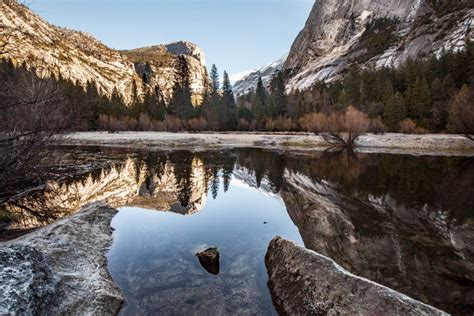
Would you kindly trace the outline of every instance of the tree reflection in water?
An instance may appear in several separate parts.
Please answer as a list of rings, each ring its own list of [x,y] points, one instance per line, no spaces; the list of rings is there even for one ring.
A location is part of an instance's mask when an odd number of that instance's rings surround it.
[[[44,225],[78,210],[81,205],[97,200],[105,200],[114,207],[131,206],[183,214],[193,214],[204,207],[208,195],[216,200],[220,186],[226,193],[233,178],[238,178],[250,185],[272,194],[279,193],[285,202],[289,215],[298,228],[306,247],[330,256],[350,271],[396,289],[425,302],[454,313],[465,313],[473,310],[474,258],[474,222],[474,159],[459,157],[417,157],[404,155],[316,152],[288,153],[257,149],[230,150],[194,152],[186,151],[163,152],[137,151],[121,152],[123,159],[108,166],[8,202],[2,205],[3,236],[13,229],[25,229]]]

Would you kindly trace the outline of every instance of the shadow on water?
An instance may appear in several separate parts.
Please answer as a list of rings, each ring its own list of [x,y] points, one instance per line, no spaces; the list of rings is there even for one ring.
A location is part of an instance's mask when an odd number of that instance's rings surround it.
[[[2,214],[9,219],[9,229],[28,229],[43,225],[75,211],[82,205],[97,200],[104,200],[121,210],[114,220],[114,244],[109,254],[109,267],[114,278],[124,291],[128,303],[123,314],[162,312],[167,314],[198,312],[275,314],[266,284],[267,278],[263,258],[269,241],[276,233],[303,244],[308,248],[329,256],[351,272],[390,287],[421,301],[455,314],[466,314],[474,312],[474,159],[455,157],[420,157],[400,155],[320,152],[308,152],[293,154],[254,149],[200,152],[178,151],[171,152],[125,151],[120,149],[121,159],[92,172],[4,204]],[[198,247],[218,247],[220,252],[219,275],[208,274],[195,255]]]

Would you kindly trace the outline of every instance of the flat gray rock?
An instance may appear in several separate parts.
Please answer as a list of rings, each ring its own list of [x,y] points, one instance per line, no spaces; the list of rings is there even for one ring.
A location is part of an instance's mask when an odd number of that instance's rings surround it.
[[[337,315],[341,314],[360,315],[448,315],[442,311],[413,299],[405,295],[366,279],[354,275],[347,271],[329,258],[307,249],[298,246],[292,242],[276,236],[269,244],[265,260],[269,277],[269,287],[276,307],[280,314],[299,315]]]
[[[112,241],[112,231],[110,223],[117,210],[100,203],[96,203],[85,207],[81,211],[70,217],[63,219],[15,240],[0,244],[0,315],[8,314],[35,315],[55,315],[59,314],[78,315],[115,315],[120,309],[124,300],[119,288],[115,285],[107,269],[107,261],[105,254]]]

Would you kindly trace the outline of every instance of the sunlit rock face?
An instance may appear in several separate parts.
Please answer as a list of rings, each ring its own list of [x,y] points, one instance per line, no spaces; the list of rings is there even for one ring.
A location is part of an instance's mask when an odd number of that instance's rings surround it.
[[[423,302],[454,313],[466,313],[473,310],[474,289],[466,289],[466,284],[471,284],[474,280],[474,252],[470,244],[474,235],[472,221],[458,226],[455,219],[450,219],[450,214],[426,205],[420,208],[400,203],[388,194],[380,196],[348,195],[337,185],[323,179],[316,181],[303,174],[288,171],[285,175],[285,184],[281,192],[291,218],[298,228],[306,247],[331,258],[351,272],[394,289]]]
[[[111,97],[115,90],[127,105],[131,103],[135,93],[140,100],[147,91],[160,90],[167,102],[170,98],[175,81],[176,69],[176,61],[179,55],[183,55],[188,61],[190,72],[195,104],[199,104],[204,88],[203,82],[206,71],[204,54],[201,48],[189,42],[178,42],[166,46],[161,45],[129,51],[118,51],[108,47],[88,34],[51,25],[26,7],[14,1],[0,1],[0,43],[9,43],[0,53],[0,57],[10,59],[17,66],[24,64],[30,69],[34,69],[38,76],[45,78],[53,77],[62,78],[84,87],[90,82],[96,87],[100,94]],[[148,73],[148,78],[143,75]]]
[[[338,0],[319,0],[315,3],[305,26],[295,40],[283,69],[289,72],[288,90],[309,88],[318,81],[334,79],[341,75],[349,65],[354,64],[365,66],[372,65],[378,67],[399,65],[408,59],[431,53],[439,55],[444,51],[462,49],[468,40],[474,38],[473,22],[474,6],[467,1],[461,6],[450,6],[449,10],[438,12],[432,6],[431,1],[423,0],[364,0],[360,1]],[[386,23],[378,32],[371,28],[376,22],[387,18]],[[380,48],[374,50],[374,43],[383,38]],[[389,32],[385,39],[381,32]]]
[[[74,212],[90,202],[103,201],[114,207],[131,206],[141,207],[154,210],[169,211],[184,215],[188,215],[198,212],[205,206],[207,193],[207,180],[202,161],[198,159],[193,159],[191,164],[184,170],[179,170],[169,161],[165,163],[162,170],[155,172],[144,165],[140,165],[137,160],[129,158],[122,163],[115,164],[107,168],[90,173],[79,179],[61,183],[49,182],[45,189],[24,197],[16,199],[2,206],[8,212],[17,218],[16,222],[9,228],[30,228],[45,225]]]
[[[204,86],[207,75],[205,56],[204,51],[198,46],[192,43],[185,41],[180,41],[165,45],[159,45],[124,51],[121,52],[127,56],[134,64],[136,72],[145,84],[145,85],[151,92],[156,88],[160,89],[166,102],[170,101],[172,97],[172,92],[176,79],[177,74],[176,70],[177,56],[184,56],[188,64],[190,75],[190,81],[192,93],[192,100],[194,105],[200,105],[206,88]]]

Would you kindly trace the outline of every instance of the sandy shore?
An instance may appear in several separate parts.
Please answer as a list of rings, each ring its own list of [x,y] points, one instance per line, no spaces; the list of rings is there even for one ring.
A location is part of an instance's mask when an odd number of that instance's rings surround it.
[[[321,137],[307,133],[288,134],[270,133],[179,133],[153,132],[124,132],[118,133],[96,132],[81,132],[67,135],[61,143],[68,145],[84,145],[164,149],[174,149],[178,148],[187,149],[225,148],[246,147],[293,150],[325,150],[328,146]],[[435,134],[421,135],[411,135],[387,133],[383,135],[368,134],[360,137],[358,143],[360,152],[374,152],[397,153],[421,155],[451,155],[474,156],[474,142],[460,135]]]

